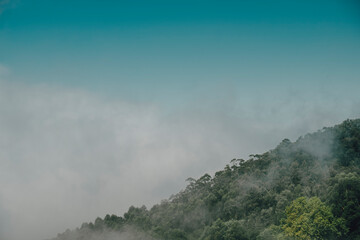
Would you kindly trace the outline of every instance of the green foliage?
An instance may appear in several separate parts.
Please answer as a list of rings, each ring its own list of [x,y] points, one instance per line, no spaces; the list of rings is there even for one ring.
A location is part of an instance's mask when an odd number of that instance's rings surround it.
[[[334,237],[343,235],[346,231],[344,219],[340,218],[335,218],[331,212],[331,208],[324,204],[318,197],[314,197],[307,199],[304,197],[300,197],[293,201],[290,206],[286,208],[286,218],[282,226],[286,235],[293,237],[296,239],[304,239],[308,240],[315,239],[329,239]]]
[[[353,172],[346,173],[342,172],[333,177],[330,181],[330,185],[328,197],[328,202],[332,205],[334,214],[345,219],[347,227],[349,228],[352,235],[360,235],[360,177],[357,173]]]
[[[223,220],[217,219],[211,226],[206,229],[204,234],[201,239],[204,240],[245,240],[249,239],[246,236],[246,232],[243,225],[241,221],[237,220],[230,220],[225,222],[221,221]]]
[[[159,240],[191,240],[200,239],[204,240],[235,239],[267,240],[276,239],[283,240],[294,239],[359,239],[360,233],[360,120],[348,120],[332,128],[326,128],[299,138],[295,143],[286,138],[274,149],[262,154],[251,155],[248,160],[234,159],[222,170],[215,173],[213,177],[206,173],[198,179],[189,178],[187,187],[182,191],[154,206],[149,210],[144,206],[139,208],[132,206],[122,217],[106,215],[104,219],[97,218],[94,223],[84,223],[80,229],[63,233],[56,240],[65,239],[74,233],[78,233],[80,239],[86,239],[86,234],[104,232],[108,230],[120,232],[130,228]]]
[[[335,128],[334,129],[337,135],[336,139],[336,143],[334,149],[334,153],[339,159],[339,163],[343,166],[355,166],[360,167],[360,120],[346,120],[340,125]]]
[[[145,206],[140,207],[142,208],[137,208],[133,206],[131,206],[128,211],[128,212],[124,214],[124,218],[126,223],[128,224],[135,225],[139,228],[143,230],[149,230],[151,227],[151,221],[149,217],[148,212]]]
[[[282,230],[281,227],[273,225],[271,225],[263,230],[257,237],[256,240],[291,240],[292,238],[285,236],[285,235]]]

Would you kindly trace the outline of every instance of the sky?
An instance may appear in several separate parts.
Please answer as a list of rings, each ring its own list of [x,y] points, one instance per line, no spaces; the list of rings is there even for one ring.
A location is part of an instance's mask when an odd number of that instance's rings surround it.
[[[220,170],[234,158],[246,158],[253,153],[261,153],[273,148],[284,138],[294,141],[300,136],[360,115],[360,3],[354,0],[276,1],[200,1],[120,1],[0,0],[0,238],[6,240],[40,240],[53,237],[69,228],[73,229],[108,213],[122,215],[131,205],[140,206],[145,204],[148,208],[184,188],[188,177],[197,177]]]

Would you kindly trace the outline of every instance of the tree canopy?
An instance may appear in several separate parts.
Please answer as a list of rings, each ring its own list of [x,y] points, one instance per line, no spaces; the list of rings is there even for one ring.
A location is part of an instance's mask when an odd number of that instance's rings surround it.
[[[294,200],[286,209],[286,217],[282,226],[283,230],[284,230],[286,235],[293,237],[296,239],[305,239],[309,240],[314,239],[329,239],[334,238],[341,235],[347,231],[345,224],[345,220],[342,218],[337,218],[331,213],[331,208],[324,203],[317,197],[313,197],[309,199],[301,197]]]

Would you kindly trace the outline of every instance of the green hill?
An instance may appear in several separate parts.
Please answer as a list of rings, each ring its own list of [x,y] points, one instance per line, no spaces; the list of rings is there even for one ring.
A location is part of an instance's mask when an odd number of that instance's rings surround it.
[[[250,160],[234,159],[223,170],[216,172],[213,177],[207,174],[197,179],[189,178],[186,189],[150,208],[131,206],[124,216],[108,215],[89,223],[83,223],[81,227],[58,235],[54,240],[97,239],[182,239],[221,240],[250,239],[254,240],[269,239],[360,239],[360,119],[345,121],[341,124],[306,135],[293,142],[285,138],[275,149],[262,154],[250,155]]]

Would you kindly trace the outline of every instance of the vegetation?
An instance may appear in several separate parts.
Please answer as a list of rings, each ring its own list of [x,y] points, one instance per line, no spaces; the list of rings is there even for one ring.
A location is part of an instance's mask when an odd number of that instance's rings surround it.
[[[347,232],[347,228],[345,226],[343,218],[335,218],[331,212],[331,208],[327,206],[317,197],[313,197],[309,199],[304,197],[300,197],[293,201],[290,206],[286,208],[286,218],[283,223],[282,227],[286,235],[294,237],[296,239],[329,239],[334,238],[343,234]]]
[[[197,179],[188,179],[189,184],[184,190],[148,210],[145,206],[139,208],[131,206],[124,216],[107,215],[103,218],[97,218],[94,223],[85,223],[78,229],[59,234],[56,240],[70,239],[76,233],[76,239],[87,239],[83,233],[97,233],[106,231],[123,232],[130,227],[143,235],[133,239],[144,239],[144,235],[151,239],[190,240],[194,239],[209,240],[223,240],[247,239],[252,240],[275,239],[360,239],[360,119],[356,120],[348,120],[337,126],[323,129],[315,133],[301,137],[295,142],[285,139],[274,149],[263,154],[251,155],[249,160],[234,159],[223,170],[216,172],[213,177],[207,174]]]

